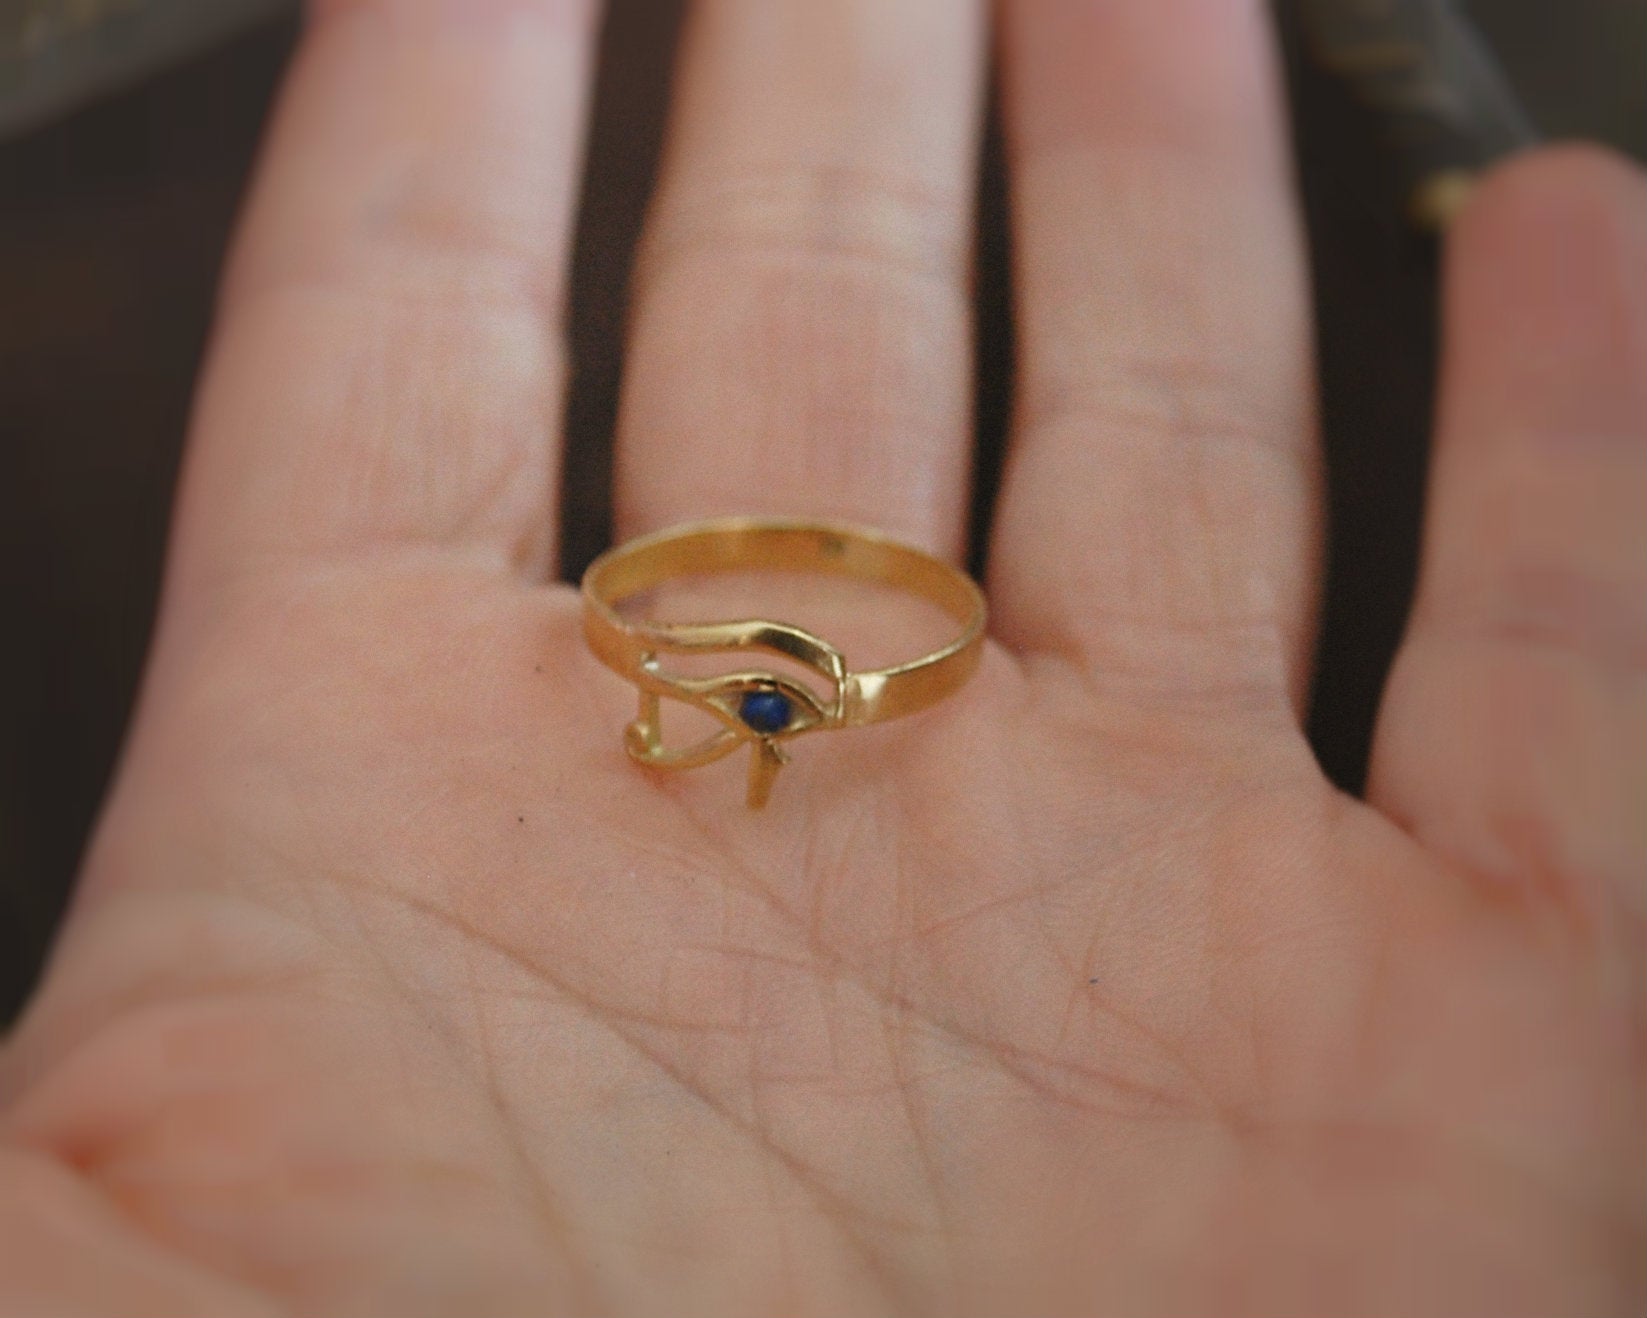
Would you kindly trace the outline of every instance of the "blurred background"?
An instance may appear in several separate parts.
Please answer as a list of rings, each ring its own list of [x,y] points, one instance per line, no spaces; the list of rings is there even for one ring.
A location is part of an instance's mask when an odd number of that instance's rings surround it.
[[[220,261],[275,86],[299,30],[292,0],[0,0],[0,616],[11,618],[0,644],[0,1029],[36,977],[116,757],[147,644],[179,452]],[[1408,216],[1414,185],[1441,167],[1472,163],[1531,135],[1596,138],[1647,159],[1647,0],[1289,0],[1278,4],[1294,106],[1295,138],[1315,276],[1331,512],[1330,581],[1310,734],[1325,767],[1347,789],[1358,788],[1378,691],[1403,622],[1414,571],[1433,380],[1436,245]],[[574,271],[564,574],[572,578],[605,541],[608,440],[616,407],[628,268],[660,142],[680,0],[611,0]],[[986,507],[1011,405],[1006,219],[999,143],[992,132],[980,200],[979,509]]]

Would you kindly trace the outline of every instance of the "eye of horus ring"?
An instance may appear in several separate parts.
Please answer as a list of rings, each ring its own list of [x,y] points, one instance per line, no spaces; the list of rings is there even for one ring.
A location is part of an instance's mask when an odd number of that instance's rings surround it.
[[[596,657],[638,687],[640,713],[625,731],[624,744],[632,759],[653,770],[684,770],[712,763],[748,744],[751,750],[747,804],[764,807],[779,769],[789,761],[787,743],[807,732],[854,727],[913,714],[951,695],[965,683],[979,664],[987,613],[983,594],[970,578],[942,560],[870,530],[834,523],[781,519],[725,518],[681,526],[625,543],[599,557],[583,576],[582,588],[584,633]],[[842,652],[817,635],[787,623],[756,619],[722,622],[666,623],[625,619],[619,604],[677,578],[750,570],[764,570],[845,576],[889,585],[933,602],[960,626],[960,634],[934,652],[892,667],[853,672]],[[818,674],[830,694],[821,696],[806,683],[756,666],[702,679],[668,672],[664,656],[752,652],[780,655]],[[685,748],[671,749],[662,743],[661,702],[664,697],[696,706],[722,725],[707,737]]]

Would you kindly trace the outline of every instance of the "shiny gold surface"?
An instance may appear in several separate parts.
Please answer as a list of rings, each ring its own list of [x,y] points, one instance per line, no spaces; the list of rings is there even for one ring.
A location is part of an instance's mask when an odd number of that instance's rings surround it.
[[[748,802],[755,809],[766,804],[776,772],[789,760],[785,743],[806,732],[858,726],[915,713],[954,693],[969,678],[979,661],[987,614],[983,593],[964,573],[932,556],[867,529],[817,521],[727,518],[678,527],[622,544],[593,562],[582,580],[584,631],[592,650],[606,664],[638,687],[640,714],[626,730],[625,746],[634,760],[654,769],[685,769],[716,761],[747,742],[752,750]],[[787,623],[756,619],[715,622],[667,623],[624,619],[617,606],[668,581],[752,570],[840,576],[879,583],[930,601],[960,625],[956,637],[936,651],[890,667],[852,672],[840,651],[820,637]],[[667,673],[660,667],[660,655],[760,651],[782,656],[818,672],[834,692],[824,701],[805,685],[770,670],[748,668],[712,678],[693,679]],[[660,713],[664,696],[694,705],[722,723],[720,730],[689,748],[674,751],[661,743]],[[761,732],[744,720],[741,702],[753,692],[783,698],[790,716],[781,728]]]

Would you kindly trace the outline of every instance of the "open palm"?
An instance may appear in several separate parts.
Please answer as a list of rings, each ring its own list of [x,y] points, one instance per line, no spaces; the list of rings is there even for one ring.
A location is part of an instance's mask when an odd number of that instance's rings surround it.
[[[1305,292],[1261,5],[1195,0],[1128,6],[1022,0],[1003,6],[1003,70],[1016,202],[1022,409],[990,551],[994,640],[970,687],[904,723],[806,740],[765,813],[744,810],[736,768],[659,781],[627,763],[618,737],[633,696],[584,651],[573,592],[550,586],[561,281],[593,14],[579,0],[333,0],[314,16],[231,274],[193,439],[159,644],[128,753],[49,981],[0,1061],[0,1309],[9,1314],[211,1315],[1626,1314],[1647,1298],[1643,1134],[1643,517],[1647,416],[1647,195],[1623,166],[1583,152],[1530,159],[1489,182],[1455,237],[1449,358],[1424,588],[1382,720],[1370,805],[1334,792],[1302,740],[1318,523]],[[673,148],[643,261],[615,491],[623,534],[723,511],[843,516],[955,553],[966,489],[967,218],[987,15],[972,0],[699,0],[684,54]]]

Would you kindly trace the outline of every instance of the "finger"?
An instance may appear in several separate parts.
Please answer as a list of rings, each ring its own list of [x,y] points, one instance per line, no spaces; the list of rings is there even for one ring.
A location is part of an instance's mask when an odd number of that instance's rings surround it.
[[[1120,691],[1191,702],[1233,699],[1283,707],[1303,694],[1315,588],[1317,499],[1307,292],[1266,9],[1258,0],[1164,0],[1148,4],[1071,4],[1064,0],[1010,0],[1002,4],[1004,97],[1019,272],[1020,407],[991,549],[996,628],[1010,644],[1060,654]]]
[[[1647,185],[1638,172],[1593,149],[1547,151],[1510,165],[1486,182],[1460,220],[1450,243],[1444,378],[1423,571],[1415,611],[1388,688],[1376,740],[1369,796],[1423,839],[1493,880],[1546,891],[1592,919],[1613,908],[1647,916],[1647,529]]]
[[[175,571],[184,579],[272,561],[413,547],[539,562],[550,543],[562,370],[558,329],[594,7],[588,0],[331,0],[316,5],[285,90],[226,283],[216,340],[199,400],[182,499]]]
[[[617,456],[615,499],[619,533],[627,535],[693,517],[732,512],[826,515],[874,525],[950,553],[960,546],[968,462],[968,245],[983,40],[981,4],[965,0],[699,0],[689,21],[665,177],[650,220],[637,285],[636,316]]]

